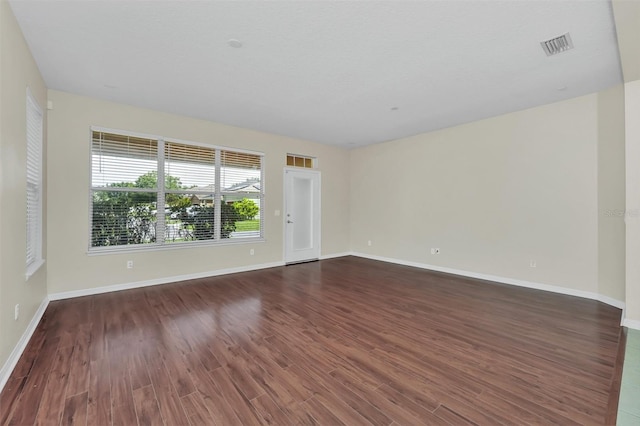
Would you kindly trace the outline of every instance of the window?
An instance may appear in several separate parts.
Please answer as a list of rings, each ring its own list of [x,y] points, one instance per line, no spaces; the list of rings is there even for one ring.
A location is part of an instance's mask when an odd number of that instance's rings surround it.
[[[155,137],[143,136],[92,129],[91,188],[91,227],[90,250],[95,251],[123,248],[210,244],[263,237],[262,207],[264,203],[262,154]]]
[[[26,178],[26,277],[31,276],[43,264],[42,251],[42,225],[43,217],[42,194],[42,162],[43,140],[43,116],[42,111],[27,88],[26,105],[26,137],[27,141]]]
[[[309,157],[295,154],[287,154],[287,166],[299,167],[306,168],[315,168],[315,160],[313,157]]]

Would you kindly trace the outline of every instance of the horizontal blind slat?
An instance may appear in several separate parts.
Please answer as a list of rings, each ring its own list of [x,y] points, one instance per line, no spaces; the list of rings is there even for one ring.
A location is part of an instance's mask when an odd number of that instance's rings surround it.
[[[215,186],[215,165],[216,151],[214,148],[210,148],[173,142],[166,142],[165,147],[165,189],[188,189],[209,190]]]
[[[134,137],[94,131],[92,135],[92,187],[122,186],[135,186],[149,188],[157,188],[157,172],[158,140]]]
[[[239,191],[248,192],[261,192],[261,176],[262,156],[253,154],[249,154],[223,150],[221,153],[221,190],[224,192],[235,192]]]

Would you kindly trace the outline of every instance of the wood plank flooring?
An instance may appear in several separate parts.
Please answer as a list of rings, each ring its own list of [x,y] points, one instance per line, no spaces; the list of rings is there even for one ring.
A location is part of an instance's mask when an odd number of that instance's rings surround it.
[[[545,424],[604,425],[620,333],[620,311],[600,302],[480,281],[352,257],[52,302],[0,397],[0,425],[64,424],[86,425],[285,425],[296,424],[399,425]]]

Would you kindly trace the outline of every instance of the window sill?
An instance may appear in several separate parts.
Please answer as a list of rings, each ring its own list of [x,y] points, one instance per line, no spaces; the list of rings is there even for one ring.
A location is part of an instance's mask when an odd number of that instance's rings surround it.
[[[27,267],[26,272],[26,280],[28,280],[45,264],[45,260],[43,259],[39,259]]]
[[[184,249],[208,248],[243,244],[262,243],[266,241],[264,238],[245,238],[233,240],[213,243],[206,241],[202,242],[180,243],[173,243],[161,245],[154,245],[150,244],[140,245],[114,246],[106,248],[95,248],[87,250],[87,255],[92,256],[97,256],[113,254],[121,254],[145,252],[162,251],[169,250]]]

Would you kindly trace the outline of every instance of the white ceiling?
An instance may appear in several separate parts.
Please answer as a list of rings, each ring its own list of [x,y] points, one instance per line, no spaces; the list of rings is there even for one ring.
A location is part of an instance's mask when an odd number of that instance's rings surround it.
[[[329,144],[351,147],[391,140],[598,91],[622,82],[611,3],[603,0],[412,1],[337,1],[108,1],[14,0],[10,2],[48,87],[54,89]],[[538,42],[569,32],[576,49],[548,58]],[[229,47],[228,39],[241,40],[242,48]]]

